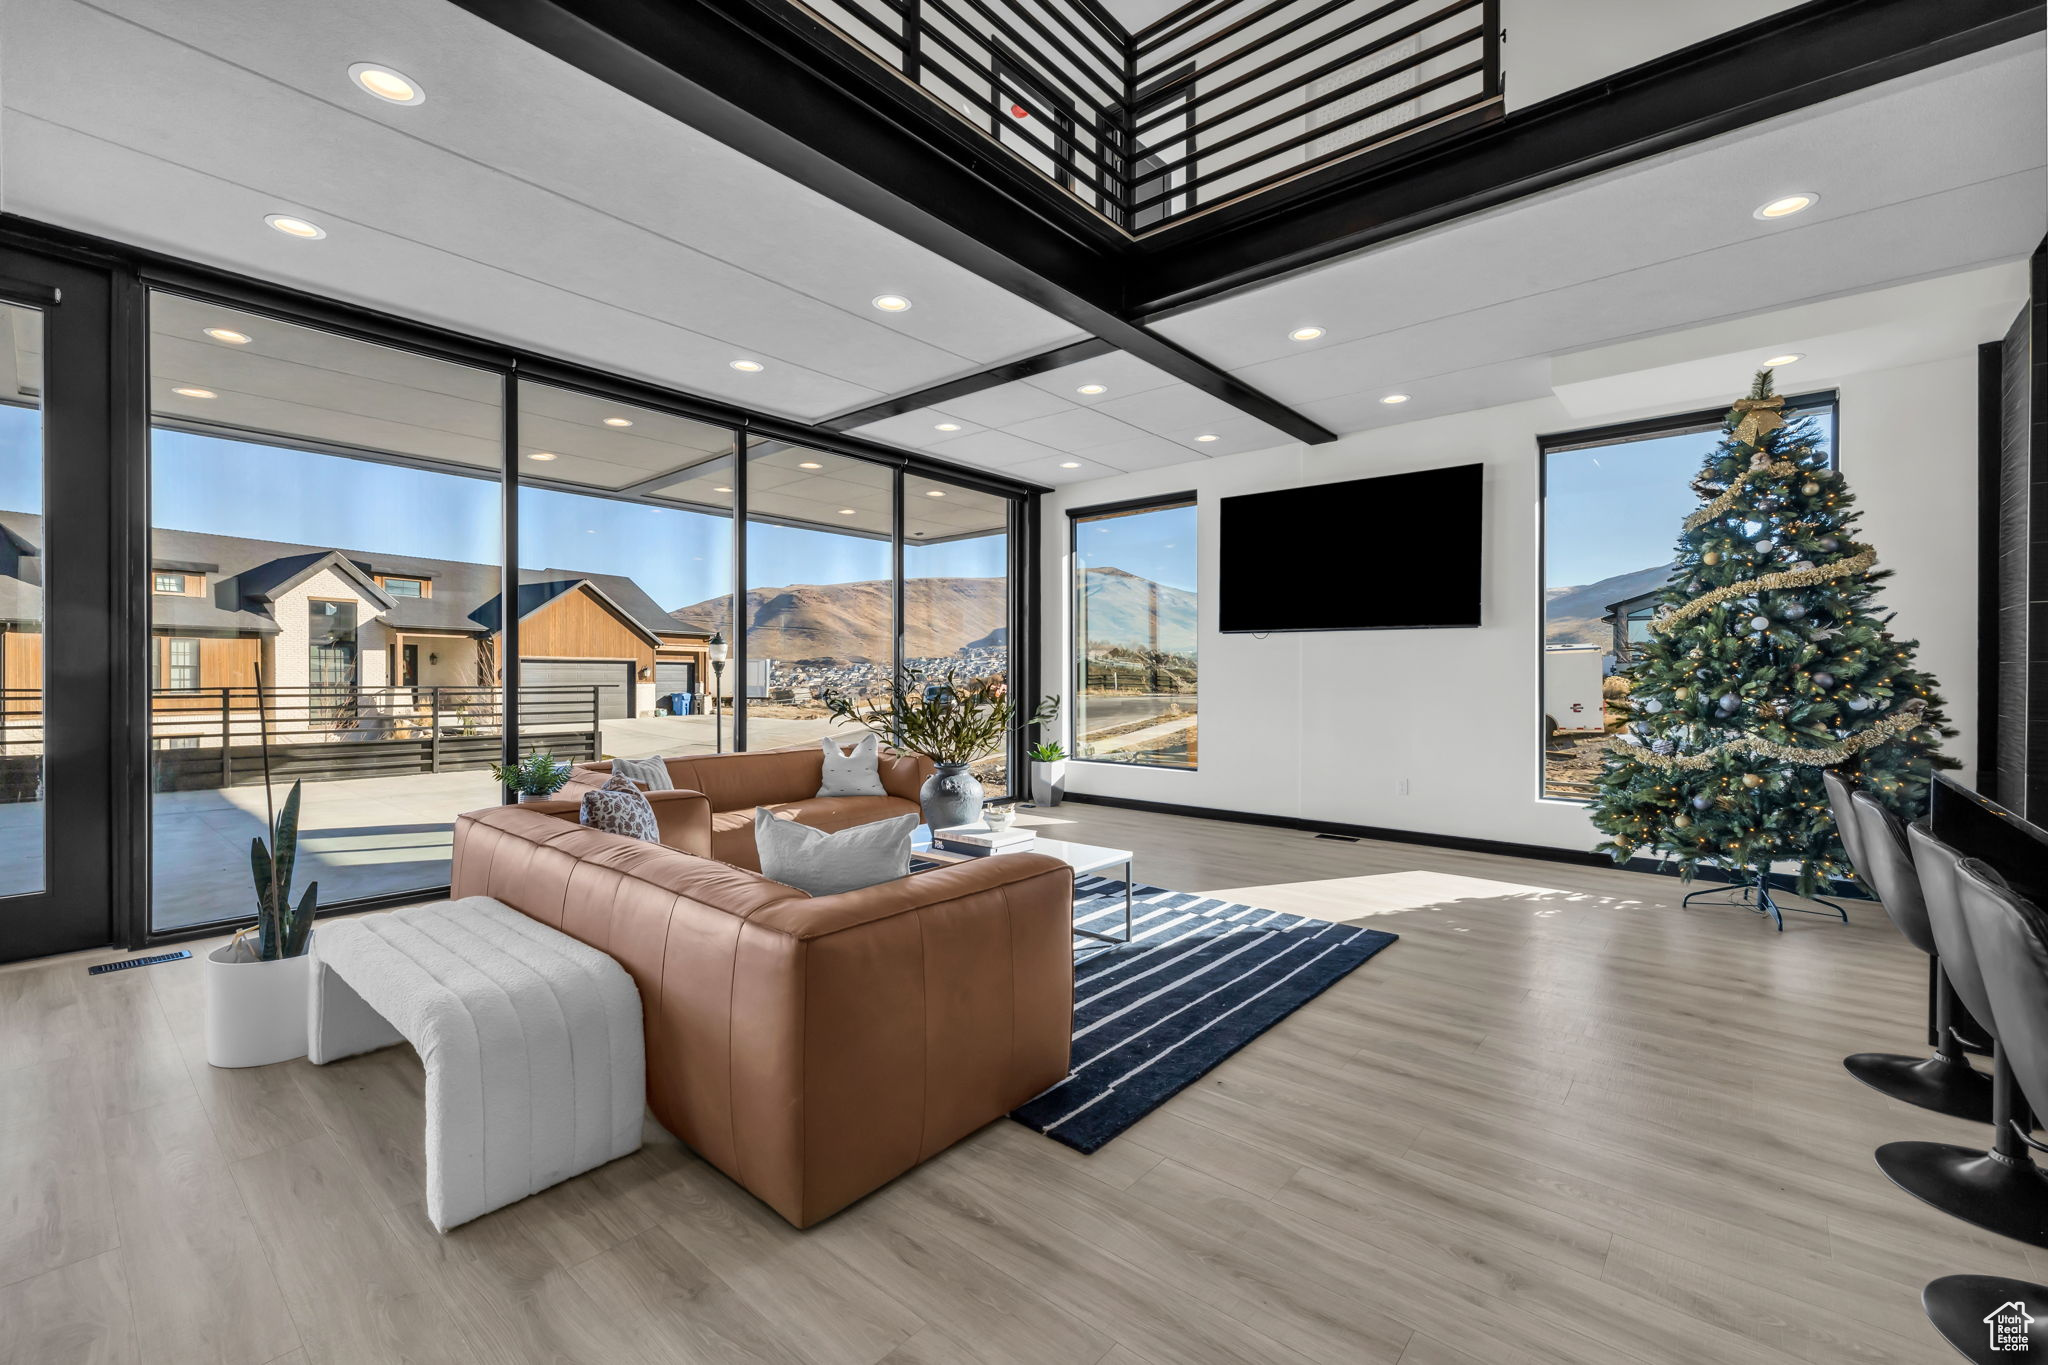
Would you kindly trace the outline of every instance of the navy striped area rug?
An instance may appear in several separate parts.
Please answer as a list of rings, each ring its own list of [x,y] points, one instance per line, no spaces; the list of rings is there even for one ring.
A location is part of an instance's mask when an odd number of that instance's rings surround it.
[[[1012,1113],[1013,1119],[1085,1154],[1094,1152],[1263,1032],[1397,939],[1395,934],[1326,922],[1143,884],[1134,887],[1132,942],[1115,946],[1077,937],[1075,1028],[1071,1075]],[[1122,921],[1122,882],[1090,875],[1076,881],[1076,923],[1099,932],[1119,932]]]

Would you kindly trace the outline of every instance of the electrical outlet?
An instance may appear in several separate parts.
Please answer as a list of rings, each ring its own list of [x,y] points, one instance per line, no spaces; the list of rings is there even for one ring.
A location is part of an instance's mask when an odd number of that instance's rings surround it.
[[[1396,796],[1408,796],[1410,793],[1410,781],[1407,777],[1397,778],[1396,785]]]

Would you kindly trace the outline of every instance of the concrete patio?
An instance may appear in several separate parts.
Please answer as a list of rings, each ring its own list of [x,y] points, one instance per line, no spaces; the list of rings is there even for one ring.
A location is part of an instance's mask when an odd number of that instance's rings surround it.
[[[322,905],[440,886],[447,882],[454,815],[498,803],[499,793],[487,770],[469,770],[306,783],[303,788],[296,884],[301,889],[317,879]],[[165,931],[247,916],[252,901],[249,841],[265,832],[263,787],[258,785],[154,794],[152,827],[153,919],[155,930]],[[713,752],[714,719],[703,715],[607,721],[601,743],[607,755],[633,757]],[[39,802],[0,806],[0,896],[40,890],[43,884],[43,808]],[[815,742],[833,724],[828,719],[753,718],[749,724],[751,747],[759,749]]]

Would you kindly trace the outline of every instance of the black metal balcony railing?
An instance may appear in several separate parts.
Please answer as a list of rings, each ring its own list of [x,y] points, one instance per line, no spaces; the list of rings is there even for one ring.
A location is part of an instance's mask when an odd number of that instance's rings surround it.
[[[1112,222],[1135,234],[1158,228],[1500,103],[1499,0],[1198,0],[1128,34],[1089,0],[770,0],[807,11]]]

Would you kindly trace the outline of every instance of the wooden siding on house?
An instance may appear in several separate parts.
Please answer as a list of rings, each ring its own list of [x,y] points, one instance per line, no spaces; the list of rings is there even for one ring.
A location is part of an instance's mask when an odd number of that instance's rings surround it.
[[[536,609],[520,621],[520,652],[522,657],[570,659],[632,659],[637,669],[652,669],[656,646],[621,615],[582,585]]]
[[[42,703],[40,694],[43,684],[43,638],[40,632],[9,631],[0,632],[0,687],[6,691],[4,712],[22,714],[40,713]]]
[[[155,696],[152,708],[158,712],[217,709],[219,705],[218,688],[253,688],[256,682],[255,667],[263,658],[263,641],[259,636],[242,637],[199,637],[199,694],[190,696]],[[153,658],[153,679],[167,679],[169,672],[169,635],[158,635],[152,640]]]

